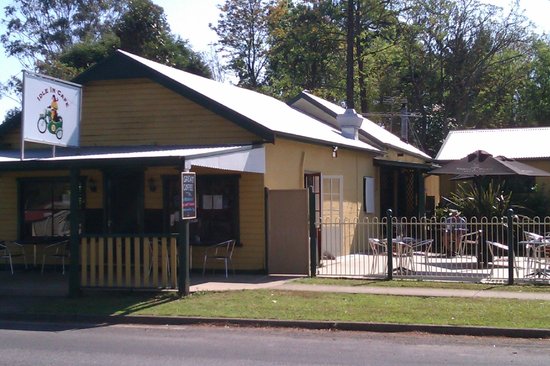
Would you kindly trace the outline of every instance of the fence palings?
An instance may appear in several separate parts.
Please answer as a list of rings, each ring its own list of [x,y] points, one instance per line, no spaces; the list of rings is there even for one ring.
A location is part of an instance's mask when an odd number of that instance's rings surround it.
[[[141,288],[177,288],[177,252],[176,237],[130,237],[102,237],[90,237],[82,238],[80,258],[81,276],[81,283],[82,287]]]

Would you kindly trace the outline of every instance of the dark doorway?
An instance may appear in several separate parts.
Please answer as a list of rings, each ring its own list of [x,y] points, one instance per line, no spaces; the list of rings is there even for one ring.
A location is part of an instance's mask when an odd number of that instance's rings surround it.
[[[305,173],[304,176],[304,188],[308,189],[312,187],[315,199],[315,222],[319,222],[322,214],[321,209],[321,173]],[[321,253],[321,225],[317,225],[316,231],[317,241],[317,254]]]
[[[137,172],[132,171],[130,172],[110,172],[106,174],[106,199],[105,206],[107,209],[107,233],[116,234],[142,233],[143,224],[143,183],[144,175],[142,171]]]
[[[400,217],[413,217],[420,214],[420,197],[418,176],[417,172],[413,169],[389,167],[381,167],[380,172],[380,195],[381,215],[385,216],[388,209],[392,209],[393,216]]]

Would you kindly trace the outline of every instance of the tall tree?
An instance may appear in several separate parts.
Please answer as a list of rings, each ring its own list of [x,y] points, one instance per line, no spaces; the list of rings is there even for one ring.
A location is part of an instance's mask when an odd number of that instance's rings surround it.
[[[87,40],[97,40],[110,30],[114,22],[127,6],[127,1],[111,0],[91,0],[85,1],[63,0],[15,0],[12,4],[5,7],[2,22],[6,27],[6,32],[1,35],[0,39],[8,55],[17,57],[23,66],[30,69],[34,68],[37,62],[46,63],[74,44]]]
[[[372,55],[383,52],[388,48],[392,47],[398,42],[398,38],[400,26],[398,16],[403,9],[400,1],[392,0],[355,0],[355,38],[357,73],[357,85],[359,92],[359,110],[363,113],[368,112],[369,106],[369,101],[372,105],[373,98],[372,89],[368,84],[369,74],[375,72],[366,61]]]
[[[220,15],[216,26],[209,25],[217,34],[219,38],[219,50],[223,52],[228,59],[228,68],[234,72],[239,78],[239,85],[254,89],[258,89],[265,82],[265,71],[268,61],[268,49],[267,45],[268,27],[268,17],[269,11],[275,0],[226,0],[224,4],[219,6]]]
[[[427,141],[430,136],[440,135],[445,136],[450,128],[480,128],[498,125],[498,117],[484,112],[489,100],[496,109],[496,100],[486,98],[496,91],[494,83],[490,87],[488,82],[498,80],[504,65],[521,62],[521,58],[526,52],[526,46],[529,42],[529,35],[527,23],[514,9],[505,17],[498,8],[486,5],[474,0],[424,0],[413,1],[409,11],[402,14],[407,25],[402,44],[406,62],[402,75],[401,89],[412,98],[413,108],[421,112],[424,117],[416,125],[421,141]],[[507,73],[500,78],[510,78],[513,72],[522,69],[519,65],[513,69],[506,69]],[[433,153],[439,149],[441,140],[432,143],[429,150]],[[437,116],[439,120],[431,125],[429,116]],[[503,96],[499,101],[511,101],[511,97]],[[506,93],[514,89],[507,86]],[[444,128],[438,132],[431,128]]]
[[[195,52],[189,47],[188,42],[179,37],[172,34],[163,8],[155,4],[150,0],[129,0],[128,10],[124,13],[114,27],[116,34],[120,40],[120,48],[127,51],[164,64],[207,77],[211,77],[211,72],[201,55]]]
[[[121,48],[168,65],[211,78],[211,73],[202,56],[191,49],[186,41],[172,34],[164,14],[164,10],[149,0],[89,0],[85,1],[53,0],[16,0],[14,4],[6,7],[3,22],[8,29],[0,38],[8,55],[17,57],[25,69],[35,71],[63,79],[70,79],[89,67],[112,54],[116,49]],[[21,92],[21,81],[13,77],[1,87],[2,95],[15,95]]]
[[[546,36],[534,41],[533,48],[533,54],[529,70],[526,74],[527,78],[523,88],[518,90],[514,100],[517,108],[515,117],[518,124],[541,125],[550,126],[550,36]]]
[[[271,94],[283,99],[296,96],[298,92],[305,89],[309,90],[317,95],[333,101],[345,101],[346,64],[345,60],[346,42],[345,23],[346,17],[345,8],[345,2],[340,3],[331,1],[305,0],[295,4],[285,1],[281,1],[271,10],[269,20],[269,29],[270,33],[269,42],[270,46],[268,70],[268,86],[266,90]]]

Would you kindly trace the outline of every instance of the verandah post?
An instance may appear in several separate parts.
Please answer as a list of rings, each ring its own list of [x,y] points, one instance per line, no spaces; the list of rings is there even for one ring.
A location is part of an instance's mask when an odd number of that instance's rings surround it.
[[[70,240],[69,245],[71,256],[70,254],[69,277],[69,297],[75,297],[80,295],[80,278],[79,274],[80,244],[80,234],[79,229],[80,223],[79,199],[80,193],[79,187],[80,183],[80,169],[76,168],[70,168],[70,216]]]
[[[387,280],[392,280],[393,278],[393,235],[392,214],[392,210],[388,208],[387,213],[387,228],[386,232],[387,240],[387,269],[388,271],[387,276]]]
[[[184,220],[180,218],[179,223],[178,248],[178,255],[179,259],[178,270],[178,292],[180,296],[186,296],[190,294],[190,284],[189,253],[189,220]]]
[[[508,285],[514,285],[514,247],[513,224],[513,209],[508,209],[507,214],[507,221],[508,225],[507,227],[508,261]]]

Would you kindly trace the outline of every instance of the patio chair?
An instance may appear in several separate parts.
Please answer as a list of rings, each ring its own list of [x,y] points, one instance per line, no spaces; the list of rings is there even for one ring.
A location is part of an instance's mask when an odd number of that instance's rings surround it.
[[[495,265],[500,262],[507,266],[508,264],[508,256],[509,251],[508,246],[498,242],[490,241],[486,241],[490,256],[491,260],[491,268],[490,272],[489,277],[493,276]],[[514,255],[514,266],[515,272],[517,277],[519,277],[519,272],[517,263],[517,259]]]
[[[65,275],[65,261],[69,259],[70,255],[68,246],[69,244],[69,240],[65,240],[60,242],[59,242],[45,246],[44,248],[42,266],[41,272],[43,275],[47,257],[48,258],[53,258],[57,260],[61,260],[62,268],[62,274]]]
[[[479,243],[479,238],[482,234],[482,230],[477,230],[472,232],[461,235],[460,239],[459,239],[457,251],[458,255],[462,256],[466,255],[468,246],[469,247],[476,251],[475,252],[475,256],[478,257]]]
[[[429,253],[431,252],[433,243],[435,241],[432,239],[425,239],[423,240],[418,240],[413,242],[412,245],[412,250],[414,254],[419,254],[424,256],[425,264],[428,265]]]
[[[550,276],[550,268],[548,268],[550,264],[550,243],[543,243],[545,244],[534,245],[531,251],[532,255],[531,261],[529,262],[528,267],[529,268],[533,267],[533,272],[527,275],[528,277],[549,278]]]
[[[234,275],[235,273],[232,262],[232,257],[236,243],[236,240],[232,239],[208,247],[206,248],[204,257],[203,266],[203,276],[204,276],[206,269],[207,262],[211,260],[216,261],[220,261],[224,262],[225,272],[225,277],[228,278],[228,269],[229,265],[232,269]]]
[[[370,249],[372,255],[371,268],[371,274],[377,273],[381,271],[377,271],[378,267],[379,267],[380,257],[383,257],[387,255],[387,245],[376,238],[369,238],[368,241]],[[382,258],[383,266],[383,273],[386,273],[387,261]]]
[[[24,247],[20,244],[12,241],[0,241],[0,258],[5,260],[9,263],[10,269],[12,275],[14,274],[13,263],[13,258],[22,257],[24,264],[26,270],[27,268],[27,264],[25,251]]]

